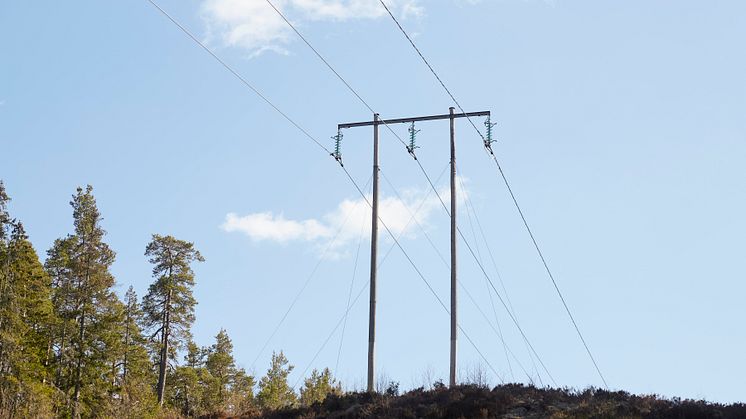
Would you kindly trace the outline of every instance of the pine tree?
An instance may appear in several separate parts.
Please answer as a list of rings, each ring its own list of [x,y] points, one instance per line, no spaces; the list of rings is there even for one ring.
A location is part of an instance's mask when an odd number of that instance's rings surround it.
[[[306,406],[309,406],[317,402],[322,402],[329,394],[342,394],[341,385],[333,378],[329,369],[325,368],[322,372],[314,369],[310,377],[305,379],[303,388],[300,391],[300,403]]]
[[[22,416],[20,417],[51,415],[53,390],[49,385],[46,357],[48,326],[53,321],[50,300],[50,281],[20,222],[11,218],[7,210],[8,197],[3,184],[0,180],[0,417]]]
[[[191,291],[195,282],[191,262],[205,261],[192,243],[176,239],[171,236],[152,235],[152,241],[147,245],[145,254],[153,265],[152,274],[155,279],[143,300],[143,310],[145,314],[145,324],[153,331],[153,336],[160,335],[158,360],[159,368],[158,372],[157,395],[158,403],[162,405],[165,393],[168,362],[175,357],[176,350],[188,342],[191,335],[189,330],[194,320],[194,309],[196,302]]]
[[[255,404],[254,393],[255,380],[253,376],[247,374],[243,368],[237,370],[231,387],[231,392],[227,401],[226,402],[226,406],[229,413],[237,415],[247,412]]]
[[[233,354],[233,345],[226,331],[222,328],[216,337],[216,342],[209,348],[206,363],[206,368],[212,378],[209,394],[215,409],[219,409],[234,413],[239,413],[250,405],[253,400],[253,390],[254,380],[252,376],[247,375],[243,369],[237,368]]]
[[[136,293],[131,285],[125,293],[123,319],[123,334],[122,338],[123,348],[121,358],[121,381],[124,387],[129,382],[136,380],[149,369],[149,361],[146,346],[146,341],[142,333],[140,326],[143,320],[143,314]]]
[[[210,348],[206,363],[207,368],[214,380],[214,387],[217,399],[220,404],[224,403],[228,390],[228,386],[232,383],[236,373],[235,361],[232,354],[233,348],[232,342],[224,329],[221,329],[216,337],[216,343]]]
[[[70,259],[74,240],[70,237],[62,239],[57,239],[47,253],[47,258],[45,262],[45,268],[52,280],[52,303],[55,315],[55,322],[50,325],[51,330],[48,356],[54,369],[53,381],[56,387],[65,391],[69,386],[70,381],[69,374],[74,357],[72,346],[72,338],[75,327],[75,304],[73,292],[75,285]]]
[[[112,331],[116,326],[116,313],[118,300],[112,289],[115,281],[109,270],[115,258],[115,254],[103,240],[106,233],[101,226],[102,219],[92,192],[93,188],[89,185],[86,189],[78,188],[70,203],[73,209],[74,233],[63,239],[58,239],[48,253],[47,269],[53,277],[55,310],[61,319],[55,338],[57,345],[57,385],[67,393],[71,392],[71,417],[95,415],[109,399],[110,351],[117,341]]]
[[[259,383],[259,391],[257,395],[258,402],[263,408],[273,410],[292,406],[296,404],[297,400],[297,396],[287,381],[288,376],[294,368],[289,362],[281,350],[278,355],[273,352],[272,356],[271,367],[267,372],[266,376],[262,377]]]
[[[185,365],[177,367],[174,372],[168,392],[171,405],[178,408],[184,416],[195,416],[202,413],[209,413],[211,406],[205,394],[212,380],[208,372],[205,367],[205,355],[207,351],[205,348],[201,348],[190,340],[187,344],[187,353],[184,358]]]
[[[111,416],[118,417],[136,418],[149,416],[156,410],[155,395],[152,390],[153,375],[145,338],[142,333],[140,326],[143,314],[134,290],[131,285],[126,292],[120,316],[118,330],[120,342],[116,356],[113,360],[113,371],[116,394],[111,411]]]

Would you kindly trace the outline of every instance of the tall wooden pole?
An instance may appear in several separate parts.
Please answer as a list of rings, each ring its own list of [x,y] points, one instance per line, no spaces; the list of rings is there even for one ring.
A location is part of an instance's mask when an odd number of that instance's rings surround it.
[[[374,115],[374,122],[373,127],[374,131],[373,144],[374,149],[373,156],[373,181],[372,214],[371,247],[370,270],[370,290],[369,323],[368,360],[367,383],[367,391],[372,393],[375,389],[375,331],[376,309],[377,252],[378,230],[378,194],[379,172],[379,116],[376,112]]]
[[[374,375],[375,321],[376,289],[376,265],[378,225],[378,182],[379,178],[378,153],[378,128],[381,123],[386,125],[450,119],[450,144],[451,166],[450,186],[451,196],[451,318],[450,329],[451,333],[450,348],[450,386],[456,386],[457,337],[458,333],[457,312],[457,265],[456,261],[457,239],[456,159],[455,154],[455,119],[484,116],[490,117],[489,111],[455,113],[455,109],[451,107],[448,114],[430,115],[425,116],[380,120],[379,115],[375,113],[372,121],[355,122],[338,124],[338,130],[357,127],[374,126],[374,161],[373,184],[371,256],[370,301],[369,341],[368,364],[368,391],[372,393],[375,389]]]
[[[450,120],[450,161],[451,167],[450,178],[451,208],[450,212],[451,220],[451,298],[450,351],[450,376],[449,385],[452,387],[456,385],[457,333],[458,335],[457,310],[457,227],[456,221],[457,217],[456,188],[456,168],[455,145],[455,128],[454,107],[449,108]]]

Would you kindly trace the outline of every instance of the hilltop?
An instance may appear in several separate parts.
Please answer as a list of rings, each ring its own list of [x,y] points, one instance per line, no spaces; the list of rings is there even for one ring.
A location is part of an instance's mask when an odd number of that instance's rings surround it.
[[[276,411],[268,413],[249,412],[239,417],[243,419],[257,418],[270,419],[303,418],[307,419],[322,418],[350,419],[357,418],[575,418],[727,418],[746,418],[746,404],[726,405],[695,400],[667,399],[653,395],[638,396],[621,391],[612,392],[599,389],[576,391],[568,389],[544,389],[517,384],[509,384],[490,389],[472,385],[465,385],[450,389],[442,387],[430,390],[418,389],[400,395],[392,394],[349,393],[344,395],[331,395],[322,402],[310,406]],[[204,418],[223,418],[228,416],[214,415]]]

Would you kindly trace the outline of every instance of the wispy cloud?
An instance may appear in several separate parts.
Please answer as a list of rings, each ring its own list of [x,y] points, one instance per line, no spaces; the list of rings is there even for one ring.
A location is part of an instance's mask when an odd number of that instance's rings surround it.
[[[260,54],[265,51],[287,52],[286,47],[293,39],[291,30],[282,19],[265,0],[203,0],[201,7],[201,14],[207,28],[208,40],[219,40],[223,45],[242,48],[250,52],[252,56]],[[383,17],[386,13],[378,0],[273,0],[273,4],[295,24],[302,24],[309,21],[344,21],[356,19],[374,19]],[[388,0],[387,4],[393,12],[403,17],[420,16],[425,11],[418,0]]]
[[[294,242],[311,243],[322,254],[325,250],[327,256],[338,257],[347,253],[349,244],[355,243],[362,232],[364,238],[370,238],[370,230],[369,226],[371,215],[370,207],[366,201],[360,198],[343,200],[334,209],[319,217],[295,220],[285,218],[284,213],[261,212],[244,215],[228,213],[221,227],[224,231],[242,233],[256,242],[272,242],[282,244],[288,244]],[[394,196],[381,197],[379,203],[379,216],[395,236],[410,239],[417,238],[420,232],[417,223],[429,229],[431,218],[441,205],[437,197],[431,190],[410,189],[403,192],[401,198]],[[448,189],[438,191],[443,199],[447,199]],[[382,238],[389,234],[381,227]]]

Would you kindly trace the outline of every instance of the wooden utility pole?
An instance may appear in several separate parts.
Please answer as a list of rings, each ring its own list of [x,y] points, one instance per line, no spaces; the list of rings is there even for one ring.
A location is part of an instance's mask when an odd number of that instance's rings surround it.
[[[457,216],[456,175],[455,134],[455,128],[454,107],[449,108],[450,122],[450,195],[451,203],[450,207],[451,235],[451,304],[450,314],[451,318],[450,329],[450,364],[449,385],[452,387],[456,385],[456,370],[458,325],[457,320]]]
[[[372,208],[371,247],[370,282],[369,325],[368,356],[367,387],[367,392],[373,392],[375,389],[375,340],[377,277],[377,253],[378,231],[378,210],[379,166],[379,115],[374,113],[373,136],[373,185]]]
[[[456,382],[457,336],[458,329],[457,316],[457,266],[456,262],[457,246],[457,233],[456,212],[457,208],[456,187],[455,127],[455,118],[490,116],[490,111],[463,113],[455,113],[452,106],[447,114],[433,115],[417,117],[380,120],[378,114],[374,114],[374,119],[370,121],[339,124],[338,130],[357,127],[370,126],[374,127],[373,146],[373,187],[372,218],[371,255],[370,280],[370,296],[367,391],[372,393],[375,389],[375,328],[377,263],[378,217],[379,143],[379,126],[396,124],[449,119],[450,123],[450,158],[451,170],[450,183],[451,203],[450,207],[451,223],[451,270],[450,347],[450,386],[454,386]],[[410,144],[406,149],[414,156],[414,144]],[[341,156],[338,151],[333,154],[341,164]],[[337,141],[341,140],[341,134],[337,134]]]

